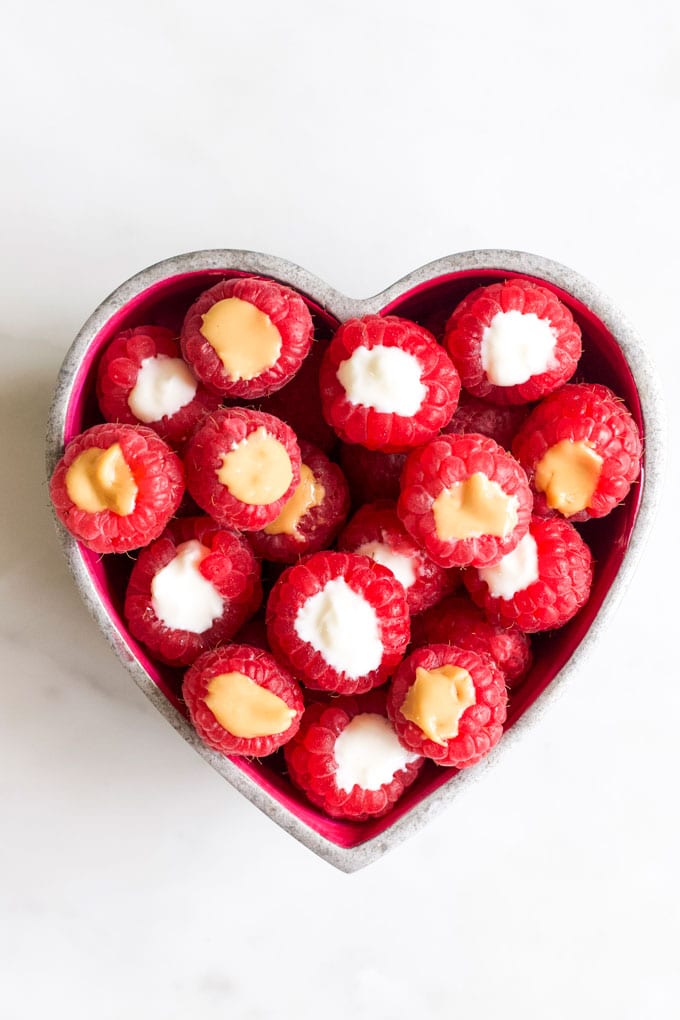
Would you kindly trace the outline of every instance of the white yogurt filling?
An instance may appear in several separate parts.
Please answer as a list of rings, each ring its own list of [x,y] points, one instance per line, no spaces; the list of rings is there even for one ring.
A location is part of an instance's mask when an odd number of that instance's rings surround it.
[[[557,333],[547,320],[540,318],[534,313],[523,313],[517,310],[498,312],[484,330],[481,345],[482,366],[490,382],[499,386],[511,386],[521,384],[529,380],[532,376],[541,374],[557,366],[554,353],[557,337]]]
[[[493,566],[479,569],[479,576],[488,585],[491,596],[507,600],[520,591],[525,589],[539,579],[537,546],[535,539],[529,532],[521,540],[514,550],[501,559],[499,563]]]
[[[191,540],[178,546],[176,556],[154,576],[151,584],[152,606],[157,618],[169,628],[198,633],[208,630],[223,611],[223,599],[217,590],[199,571],[199,564],[211,551],[197,540]]]
[[[370,603],[350,587],[343,578],[336,578],[328,582],[322,590],[305,601],[298,611],[294,625],[298,637],[309,644],[324,657],[329,666],[351,679],[356,679],[371,672],[380,665],[383,655],[383,647],[377,615]]]
[[[364,713],[354,717],[340,734],[335,743],[334,754],[337,765],[336,783],[339,788],[349,793],[356,784],[364,790],[376,790],[393,779],[395,774],[419,756],[409,751],[401,745],[388,719],[376,713]]]
[[[362,545],[354,551],[358,554],[369,556],[377,563],[384,566],[390,570],[406,590],[415,583],[416,575],[412,557],[393,551],[388,544],[374,541]]]
[[[372,408],[381,413],[390,413],[412,417],[419,409],[428,391],[421,381],[422,367],[414,356],[396,347],[377,346],[371,349],[359,346],[346,361],[341,362],[337,371],[337,377],[343,387],[350,402]]]
[[[142,360],[135,385],[128,395],[127,403],[132,413],[142,422],[149,423],[158,421],[165,416],[172,416],[193,399],[197,389],[197,381],[183,359],[169,357],[165,355],[157,355]]]

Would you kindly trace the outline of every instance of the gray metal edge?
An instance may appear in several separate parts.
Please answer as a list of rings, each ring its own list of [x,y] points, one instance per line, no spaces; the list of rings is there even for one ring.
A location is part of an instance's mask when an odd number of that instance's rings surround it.
[[[221,775],[269,817],[316,854],[340,870],[351,873],[364,867],[418,830],[491,767],[554,705],[597,641],[620,600],[641,557],[661,496],[666,450],[665,412],[657,375],[640,339],[628,320],[599,289],[572,269],[538,255],[509,250],[476,250],[446,256],[418,268],[373,297],[359,299],[347,297],[301,267],[275,256],[235,249],[190,252],[164,260],[137,273],[108,296],[84,324],[67,353],[59,373],[48,421],[46,452],[48,478],[62,454],[65,417],[79,365],[91,341],[112,315],[151,285],[176,274],[209,269],[238,270],[270,276],[303,292],[339,320],[376,312],[424,282],[450,273],[476,269],[492,269],[534,276],[557,285],[591,309],[617,339],[635,378],[645,423],[645,480],[641,505],[624,561],[593,623],[574,653],[546,690],[504,736],[500,744],[477,766],[456,774],[445,785],[422,800],[384,832],[353,848],[340,848],[298,819],[225,757],[204,746],[183,716],[170,704],[129,649],[113,625],[88,574],[78,545],[60,524],[56,524],[66,558],[81,595],[96,622],[142,691],[185,740]]]

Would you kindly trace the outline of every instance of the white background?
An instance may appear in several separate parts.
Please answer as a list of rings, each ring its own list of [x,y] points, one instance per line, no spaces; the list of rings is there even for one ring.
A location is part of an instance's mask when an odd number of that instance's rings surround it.
[[[228,2],[193,4],[162,0],[38,3],[3,4],[0,52],[2,143],[0,318],[2,444],[0,790],[0,1014],[4,1019],[151,1020],[499,1017],[632,1020],[679,1015],[678,764],[677,464],[671,461],[661,514],[634,582],[596,652],[543,723],[507,759],[420,834],[366,871],[347,877],[316,858],[232,791],[152,710],[96,631],[73,588],[54,535],[43,477],[42,434],[57,367],[81,323],[110,289],[144,266],[183,250],[240,246],[286,256],[355,296],[373,293],[422,262],[468,247],[507,247],[537,252],[570,265],[600,285],[627,313],[644,337],[667,391],[671,445],[679,436],[678,399],[680,17],[676,0],[482,3]]]

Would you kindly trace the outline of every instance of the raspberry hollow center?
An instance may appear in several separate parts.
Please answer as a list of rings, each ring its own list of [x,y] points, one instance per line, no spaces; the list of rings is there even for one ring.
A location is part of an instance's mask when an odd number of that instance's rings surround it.
[[[550,447],[537,464],[535,474],[535,483],[538,490],[545,493],[548,506],[552,509],[556,509],[566,516],[570,516],[584,510],[589,506],[600,479],[603,459],[586,441],[575,441],[564,439]]]
[[[222,465],[216,472],[218,479],[235,498],[248,505],[267,505],[281,498],[292,484],[293,471],[289,456],[283,444],[267,432],[264,426],[260,426],[222,457]]]
[[[300,481],[293,495],[284,506],[278,517],[264,528],[264,532],[271,535],[284,534],[290,535],[301,542],[303,538],[299,531],[300,522],[309,511],[322,503],[325,497],[325,488],[316,478],[313,472],[306,464],[301,464]]]
[[[95,513],[109,510],[120,516],[128,516],[134,511],[138,489],[136,483],[119,444],[115,443],[105,449],[94,447],[85,450],[77,456],[66,472],[65,481],[68,496],[77,508],[90,513]]]
[[[233,296],[217,302],[202,316],[201,333],[215,351],[231,381],[250,380],[260,375],[275,364],[281,352],[281,335],[267,314],[249,302]]]
[[[327,582],[323,589],[306,600],[298,611],[294,625],[298,637],[319,652],[330,667],[352,679],[363,677],[379,667],[383,656],[383,644],[381,639],[379,622],[374,608],[366,599],[352,589],[343,578],[339,577]]]
[[[283,699],[240,672],[235,671],[215,676],[209,681],[205,703],[219,724],[234,736],[248,739],[279,734],[288,729],[296,713]]]
[[[400,742],[389,720],[377,713],[362,713],[354,717],[341,732],[334,745],[334,756],[338,767],[335,778],[338,788],[350,794],[355,785],[365,790],[376,790],[393,780],[395,774],[417,759],[418,755],[408,751]]]
[[[411,686],[401,707],[401,714],[408,720],[416,724],[429,739],[441,745],[458,735],[460,719],[465,710],[476,703],[476,696],[473,681],[468,671],[454,665],[448,664],[431,670],[417,667],[415,681]]]
[[[516,527],[518,518],[518,501],[516,496],[509,496],[497,482],[490,480],[485,474],[477,472],[465,480],[453,483],[436,497],[433,504],[433,510],[437,535],[442,541],[461,540],[488,535],[505,538]]]

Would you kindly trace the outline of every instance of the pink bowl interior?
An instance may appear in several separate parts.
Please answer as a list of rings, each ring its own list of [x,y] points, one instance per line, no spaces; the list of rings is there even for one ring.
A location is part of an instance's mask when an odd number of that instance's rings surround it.
[[[534,664],[529,674],[511,694],[507,727],[511,727],[546,688],[582,640],[599,609],[623,560],[639,506],[643,480],[608,518],[578,525],[595,558],[594,586],[588,604],[571,623],[559,631],[533,638]],[[119,310],[98,333],[80,365],[67,411],[64,438],[66,444],[80,431],[102,420],[95,397],[95,379],[98,359],[109,341],[121,330],[144,324],[156,324],[179,330],[185,311],[198,294],[219,280],[248,274],[232,271],[208,270],[173,276],[150,287]],[[307,825],[338,846],[351,848],[381,833],[419,801],[455,777],[455,772],[428,763],[418,780],[387,817],[360,823],[332,820],[311,805],[288,781],[281,752],[268,759],[253,761],[234,756],[233,762]],[[634,378],[614,337],[587,307],[555,286],[539,281],[556,293],[570,309],[583,331],[584,351],[577,378],[607,384],[626,402],[643,434],[642,415]],[[165,696],[185,717],[187,713],[181,695],[182,671],[156,664],[128,632],[122,614],[125,587],[133,563],[129,557],[100,557],[83,548],[86,566],[119,634]],[[444,324],[456,303],[477,286],[519,275],[495,270],[476,270],[447,274],[417,286],[382,310],[414,320],[441,336]],[[329,339],[338,321],[311,299],[305,298],[314,317],[317,339]]]

